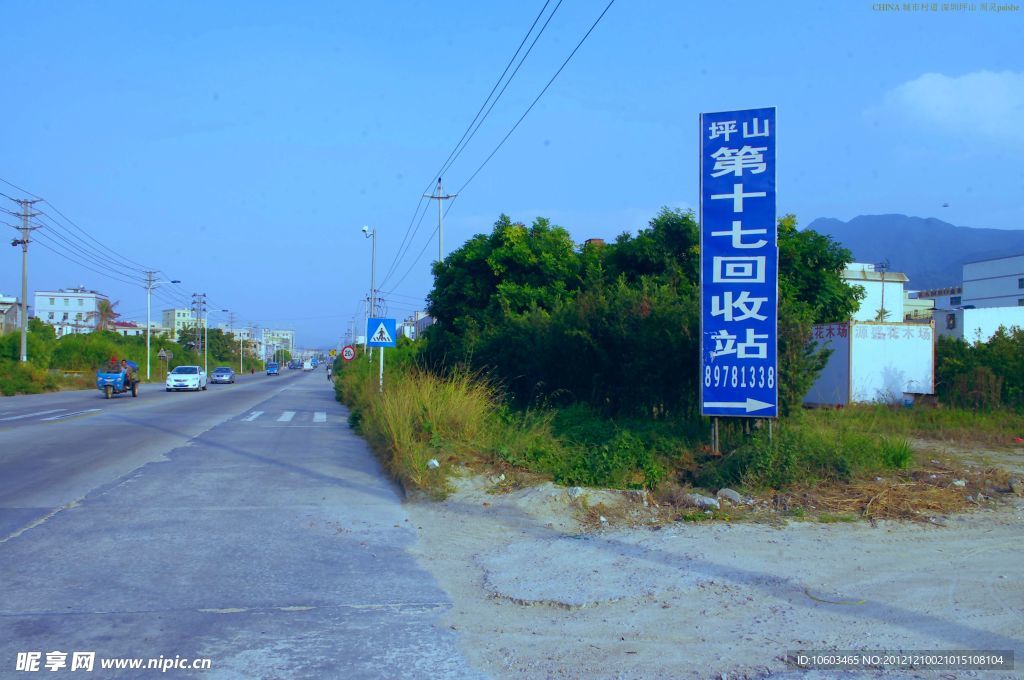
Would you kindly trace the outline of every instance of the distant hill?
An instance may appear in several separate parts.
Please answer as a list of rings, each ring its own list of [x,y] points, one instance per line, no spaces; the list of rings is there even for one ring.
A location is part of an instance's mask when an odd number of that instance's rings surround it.
[[[922,218],[896,214],[858,216],[846,222],[832,218],[819,218],[810,223],[807,228],[832,237],[852,251],[855,262],[877,263],[889,260],[891,271],[904,272],[909,278],[908,290],[917,290],[961,284],[963,263],[978,260],[1024,253],[1024,230],[1002,230],[983,228],[958,227],[934,218]]]

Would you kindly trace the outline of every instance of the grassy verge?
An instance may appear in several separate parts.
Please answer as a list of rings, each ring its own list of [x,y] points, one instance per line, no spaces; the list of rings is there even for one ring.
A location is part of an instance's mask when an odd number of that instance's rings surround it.
[[[967,409],[936,407],[893,408],[885,406],[859,405],[837,411],[823,410],[810,411],[804,414],[808,421],[820,427],[847,427],[880,436],[911,437],[958,443],[968,443],[995,446],[1008,446],[1014,444],[1016,438],[1024,437],[1024,414],[1008,410],[975,411]]]
[[[915,455],[907,438],[925,431],[968,436],[968,427],[983,428],[994,438],[1005,436],[1014,426],[997,417],[974,419],[975,414],[937,410],[852,409],[840,412],[810,412],[785,420],[771,432],[757,428],[747,432],[741,423],[725,428],[726,454],[716,455],[706,449],[707,425],[698,419],[610,420],[581,405],[555,411],[518,412],[507,407],[500,389],[475,375],[459,373],[444,377],[418,369],[412,347],[388,351],[384,394],[378,390],[376,364],[363,357],[337,369],[337,396],[351,408],[350,423],[367,438],[390,472],[408,488],[443,497],[451,475],[464,466],[479,472],[506,472],[504,487],[515,488],[517,475],[524,474],[565,484],[619,488],[699,487],[712,493],[726,486],[754,493],[785,512],[811,512],[826,521],[847,521],[854,516],[911,518],[925,512],[963,509],[969,491],[986,489],[992,480],[981,478],[965,487],[949,487],[953,472],[930,470],[926,477],[919,473],[929,465]],[[681,497],[684,493],[655,496]]]
[[[379,390],[373,364],[360,357],[336,373],[335,384],[339,399],[351,408],[350,422],[370,443],[391,473],[407,487],[442,495],[447,491],[447,477],[461,465],[484,465],[530,468],[535,466],[544,467],[542,461],[556,459],[562,447],[552,434],[550,414],[511,412],[503,407],[498,390],[486,382],[464,372],[442,377],[420,370],[400,350],[388,357],[387,388],[382,394]]]

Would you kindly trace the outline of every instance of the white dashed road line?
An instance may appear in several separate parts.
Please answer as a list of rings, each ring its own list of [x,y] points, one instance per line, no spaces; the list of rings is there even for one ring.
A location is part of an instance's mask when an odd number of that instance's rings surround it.
[[[54,409],[15,416],[0,418],[0,422],[10,421],[28,418],[37,416],[46,415],[63,411],[67,409]]]
[[[321,423],[326,422],[327,419],[326,412],[315,412],[314,415],[313,422],[317,423]]]
[[[255,420],[260,417],[263,413],[263,411],[255,411],[250,413],[248,417],[244,418],[244,421],[251,422]]]
[[[53,421],[70,417],[90,413],[98,412],[103,409],[97,408],[93,408],[95,409],[90,409],[79,411],[62,414],[41,419],[43,421]]]
[[[284,411],[277,420],[279,422],[290,422],[294,417],[296,412],[292,411]]]

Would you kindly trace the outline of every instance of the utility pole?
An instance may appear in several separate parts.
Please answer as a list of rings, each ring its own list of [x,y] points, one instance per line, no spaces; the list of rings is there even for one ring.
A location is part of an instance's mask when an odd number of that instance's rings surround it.
[[[424,195],[424,197],[438,201],[438,216],[439,252],[438,262],[442,262],[444,258],[444,252],[443,243],[444,239],[442,201],[449,200],[456,198],[457,194],[447,195],[443,194],[442,184],[442,180],[439,176],[437,183],[436,194]]]
[[[204,293],[194,293],[192,296],[192,304],[196,323],[193,327],[197,330],[194,335],[196,341],[202,348],[204,355],[204,372],[207,371],[207,345],[205,337],[206,327],[205,322],[203,325],[203,335],[199,333],[198,325],[200,321],[204,319],[204,315],[207,310],[207,295]]]
[[[150,351],[151,321],[151,297],[156,279],[156,271],[146,271],[147,309],[146,344],[146,381],[150,381],[151,364]]]
[[[27,362],[27,336],[28,322],[27,299],[28,290],[27,283],[27,255],[31,232],[41,227],[30,225],[30,219],[42,213],[32,210],[32,206],[43,199],[16,199],[22,210],[18,216],[22,217],[21,239],[13,239],[10,245],[15,246],[22,245],[22,293],[21,318],[20,361],[23,363]]]
[[[151,320],[151,301],[152,291],[158,283],[180,283],[180,280],[173,280],[169,281],[163,280],[159,281],[155,278],[158,271],[146,271],[147,309],[146,348],[146,365],[147,363],[146,378],[148,382],[150,379],[150,345],[151,329],[152,325]]]

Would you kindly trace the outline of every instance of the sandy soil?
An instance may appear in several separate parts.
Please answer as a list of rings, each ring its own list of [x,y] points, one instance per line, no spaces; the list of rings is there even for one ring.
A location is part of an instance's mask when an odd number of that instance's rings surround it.
[[[420,529],[419,558],[451,596],[454,606],[444,624],[461,632],[463,649],[474,664],[495,677],[620,678],[897,677],[901,678],[1024,677],[1024,500],[1016,498],[993,509],[949,518],[945,527],[886,522],[826,524],[793,521],[784,526],[750,523],[675,523],[659,528],[612,528],[587,534],[574,520],[572,502],[564,489],[549,484],[499,495],[488,493],[486,479],[459,479],[457,492],[445,502],[411,501],[406,508]],[[984,671],[807,672],[785,662],[789,650],[965,649],[1015,650],[1018,670],[1012,674]],[[610,491],[588,491],[591,502],[607,501]]]

